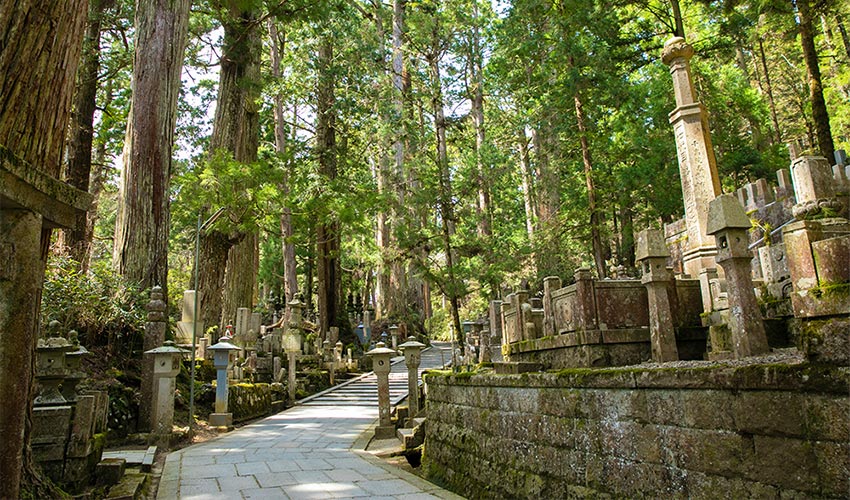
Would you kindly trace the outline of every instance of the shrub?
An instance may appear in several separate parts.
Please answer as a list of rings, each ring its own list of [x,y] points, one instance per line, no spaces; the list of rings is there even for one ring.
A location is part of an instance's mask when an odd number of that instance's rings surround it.
[[[48,262],[45,277],[41,310],[42,326],[54,320],[58,321],[64,333],[72,329],[77,331],[81,342],[85,345],[111,345],[118,341],[122,344],[126,344],[143,331],[146,318],[145,306],[147,302],[146,296],[111,269],[107,261],[95,261],[87,273],[80,272],[78,263],[66,257],[51,257]]]

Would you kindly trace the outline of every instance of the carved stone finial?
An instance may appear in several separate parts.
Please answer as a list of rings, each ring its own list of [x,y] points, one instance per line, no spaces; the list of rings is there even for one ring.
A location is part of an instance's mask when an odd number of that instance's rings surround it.
[[[685,39],[681,37],[674,37],[666,42],[662,51],[662,62],[667,65],[669,65],[676,59],[683,58],[689,61],[694,54],[694,48],[687,43]]]
[[[150,301],[147,305],[146,308],[148,312],[148,322],[160,322],[165,321],[166,304],[164,300],[164,294],[162,288],[159,286],[155,286],[151,289],[150,296]]]

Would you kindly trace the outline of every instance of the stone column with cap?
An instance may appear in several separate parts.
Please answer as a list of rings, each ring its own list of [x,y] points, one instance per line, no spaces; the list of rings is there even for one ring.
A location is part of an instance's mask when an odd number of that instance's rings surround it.
[[[686,230],[688,239],[683,258],[684,273],[696,278],[702,269],[715,267],[716,248],[713,237],[707,233],[708,204],[721,193],[720,183],[704,105],[695,100],[695,92],[690,73],[689,61],[694,54],[693,48],[682,37],[674,37],[665,43],[662,53],[662,61],[670,67],[677,107],[670,113],[669,118],[674,130],[685,211]],[[711,311],[711,305],[704,303],[704,310]]]
[[[641,282],[646,286],[648,297],[652,359],[657,362],[676,361],[678,356],[673,319],[668,290],[672,276],[667,267],[667,260],[669,252],[664,241],[663,231],[647,229],[638,233],[636,244],[636,261],[642,271]]]
[[[209,348],[214,354],[213,362],[217,372],[216,387],[215,412],[210,414],[209,421],[210,426],[231,428],[232,424],[232,413],[228,413],[228,396],[227,369],[230,362],[230,353],[233,351],[238,351],[239,347],[228,342],[229,337],[221,337],[219,342]]]
[[[150,293],[150,300],[146,307],[147,311],[147,319],[143,343],[143,351],[149,351],[163,345],[167,328],[166,309],[166,304],[163,289],[159,286],[154,286]],[[141,401],[152,401],[155,390],[154,369],[154,358],[149,356],[142,359],[141,390]],[[152,431],[152,414],[153,408],[149,405],[145,404],[140,406],[139,425],[140,430]]]
[[[171,434],[173,422],[176,377],[180,371],[181,359],[185,351],[175,346],[174,341],[166,341],[163,346],[145,352],[146,359],[151,359],[154,365],[152,376],[154,390],[151,400],[144,402],[143,406],[149,406],[151,418],[151,433],[157,436],[167,445]]]
[[[718,250],[716,262],[721,265],[726,274],[729,309],[729,325],[733,354],[738,358],[762,354],[769,351],[760,309],[755,295],[751,273],[751,265],[752,255],[748,249],[748,241],[747,232],[751,225],[750,221],[741,205],[733,195],[727,194],[718,197],[709,204],[708,232],[716,237]]]
[[[421,361],[421,351],[426,345],[414,340],[410,340],[400,345],[405,357],[405,362],[408,369],[408,418],[407,427],[413,427],[413,420],[419,412],[419,375],[418,371]]]
[[[373,370],[377,378],[378,403],[379,417],[379,424],[375,430],[375,439],[386,439],[394,437],[396,432],[395,428],[392,424],[390,414],[389,374],[391,369],[391,357],[397,353],[393,350],[387,348],[383,342],[378,342],[376,348],[366,353],[372,358]]]

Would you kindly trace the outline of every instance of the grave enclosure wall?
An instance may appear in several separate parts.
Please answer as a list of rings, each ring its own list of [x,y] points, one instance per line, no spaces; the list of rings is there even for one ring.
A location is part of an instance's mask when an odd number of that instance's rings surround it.
[[[429,478],[471,498],[554,498],[610,495],[617,497],[718,498],[779,497],[779,493],[802,497],[841,497],[848,493],[850,470],[850,438],[846,416],[850,411],[847,389],[850,375],[846,369],[804,364],[787,366],[763,365],[693,369],[576,369],[559,372],[515,375],[477,374],[430,374],[426,377],[428,429],[423,465]]]

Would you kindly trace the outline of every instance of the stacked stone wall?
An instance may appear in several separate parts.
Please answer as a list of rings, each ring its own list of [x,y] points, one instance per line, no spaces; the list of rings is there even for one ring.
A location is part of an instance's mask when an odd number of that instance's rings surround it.
[[[431,374],[426,377],[428,423],[423,465],[429,478],[471,498],[659,497],[670,498],[784,498],[847,497],[850,472],[849,392],[850,370],[805,364],[679,369],[574,369],[561,372],[514,375],[476,374]]]

